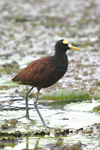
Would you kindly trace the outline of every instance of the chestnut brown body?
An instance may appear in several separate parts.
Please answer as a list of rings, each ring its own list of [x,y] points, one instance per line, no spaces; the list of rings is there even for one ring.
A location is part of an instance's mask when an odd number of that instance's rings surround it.
[[[41,115],[39,109],[38,111],[37,103],[39,92],[41,88],[45,88],[50,86],[54,84],[66,73],[68,66],[68,59],[66,53],[66,52],[68,49],[72,49],[79,50],[79,49],[73,46],[66,40],[62,39],[57,42],[55,46],[55,52],[54,56],[50,56],[42,58],[39,59],[32,62],[24,69],[17,74],[17,75],[11,80],[20,84],[28,85],[32,86],[30,90],[26,93],[25,99],[26,105],[26,113],[25,117],[30,120],[33,121],[35,121],[30,118],[29,118],[28,101],[28,96],[31,90],[35,87],[37,87],[37,93],[36,100],[34,102],[34,106],[45,128],[49,128],[48,127],[45,122],[42,116]]]

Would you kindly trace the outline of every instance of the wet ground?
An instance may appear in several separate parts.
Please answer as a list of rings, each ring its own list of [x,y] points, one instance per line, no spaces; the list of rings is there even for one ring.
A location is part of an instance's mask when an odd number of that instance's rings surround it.
[[[89,0],[77,0],[77,2],[73,0],[62,0],[60,3],[56,0],[46,1],[48,0],[28,0],[30,1],[22,0],[23,1],[15,0],[1,0],[0,3],[0,91],[1,127],[4,123],[4,119],[12,119],[12,111],[14,117],[15,112],[20,111],[20,115],[23,115],[25,112],[25,104],[23,100],[23,96],[30,87],[28,86],[19,86],[14,84],[10,81],[12,77],[25,67],[32,61],[41,57],[54,54],[54,46],[57,40],[64,38],[68,40],[74,45],[80,48],[80,52],[72,50],[67,52],[68,53],[69,65],[68,70],[64,77],[55,85],[46,89],[41,90],[40,95],[51,92],[52,90],[67,89],[79,91],[87,91],[92,99],[86,103],[90,104],[91,111],[96,105],[100,105],[100,101],[99,100],[94,103],[93,99],[93,95],[98,92],[98,97],[100,97],[100,41],[99,43],[100,35],[100,1],[98,0],[93,1]],[[53,106],[43,103],[39,105],[39,107],[45,116],[45,108],[49,117],[50,109],[55,114],[59,112],[63,114],[63,118],[66,118],[66,113],[68,118],[72,119],[72,122],[67,123],[69,129],[73,123],[73,111],[69,112],[65,112],[70,109],[66,109],[66,103],[63,105],[56,105],[56,111]],[[93,122],[91,121],[90,126],[93,127],[94,123],[100,123],[99,113],[93,113],[93,116],[90,117],[92,121],[92,117],[96,118]],[[85,143],[87,146],[89,142],[91,148],[91,143],[94,143],[94,148],[99,150],[100,145],[98,137],[96,143],[93,135],[92,142],[90,141]],[[33,97],[35,97],[36,89],[34,88],[31,94],[29,102],[30,111],[35,111],[31,109],[33,106]],[[68,105],[71,110],[75,110],[79,110],[80,106],[76,103],[75,107]],[[83,127],[89,125],[83,123],[84,121],[80,123],[84,126],[77,126],[77,123],[76,123],[74,127],[76,131],[77,128]],[[77,111],[74,114],[76,117],[75,122],[81,118],[82,114],[78,115]],[[22,120],[21,128],[15,128],[14,132],[17,130],[22,129],[23,123],[24,121]],[[60,115],[56,121],[58,123],[57,127],[60,127],[59,120]],[[44,147],[43,140],[40,145]],[[100,131],[94,130],[99,133],[99,139],[100,137]],[[56,118],[52,115],[51,120]],[[85,113],[84,117],[89,119]],[[76,139],[80,139],[80,137],[75,136]],[[65,138],[65,145],[67,142],[67,138]],[[83,150],[87,148],[83,146]],[[72,141],[74,139],[72,134]],[[9,149],[15,149],[15,147],[11,148]],[[40,119],[36,117],[36,120]],[[83,109],[84,104],[82,104]],[[69,141],[68,143],[73,143]],[[30,146],[32,148],[31,142]],[[55,141],[51,141],[51,143]]]

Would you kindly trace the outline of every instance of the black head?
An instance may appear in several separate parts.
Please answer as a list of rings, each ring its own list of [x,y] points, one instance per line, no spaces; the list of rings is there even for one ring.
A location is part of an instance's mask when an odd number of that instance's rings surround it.
[[[73,46],[69,43],[70,42],[64,39],[57,41],[56,45],[55,46],[55,50],[57,51],[61,50],[60,51],[66,52],[68,49],[74,49],[79,51],[79,48]]]

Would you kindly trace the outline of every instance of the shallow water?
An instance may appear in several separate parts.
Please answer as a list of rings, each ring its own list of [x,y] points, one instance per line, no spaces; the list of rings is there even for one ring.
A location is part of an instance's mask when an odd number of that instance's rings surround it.
[[[94,100],[92,101],[87,101],[72,103],[68,104],[64,103],[57,102],[59,103],[44,103],[40,101],[39,102],[38,107],[44,119],[49,126],[52,127],[63,129],[67,129],[75,131],[78,129],[83,128],[85,131],[85,129],[90,127],[95,123],[99,123],[100,121],[100,113],[94,113],[92,109],[96,106],[100,104],[100,100]],[[25,115],[25,103],[23,98],[21,97],[13,97],[15,98],[8,97],[4,96],[6,97],[1,97],[2,103],[1,101],[0,108],[0,126],[6,123],[5,120],[9,120],[19,118]],[[20,119],[18,123],[15,128],[7,130],[1,130],[2,133],[10,134],[16,132],[14,131],[19,131],[22,133],[26,133],[31,131],[35,132],[36,130],[40,130],[44,129],[42,125],[41,121],[33,105],[33,98],[29,98],[29,112],[30,116],[34,121],[35,119],[36,124],[31,124],[31,122],[24,118]],[[12,146],[6,146],[5,149],[12,149],[17,150],[15,149],[20,149],[20,150],[26,147],[30,149],[34,147],[36,142],[39,140],[38,146],[45,147],[46,145],[47,144],[56,142],[57,138],[54,137],[54,134],[52,129],[51,132],[49,136],[43,136],[45,137],[37,136],[22,136],[18,143],[13,148],[11,143],[10,145]],[[86,146],[82,146],[84,150],[87,149],[93,148],[97,148],[99,145],[99,137],[98,139],[95,133],[95,136],[91,135],[89,136],[84,134],[80,133],[71,133],[64,137],[62,135],[63,140],[63,144],[71,144],[76,143],[79,141]]]

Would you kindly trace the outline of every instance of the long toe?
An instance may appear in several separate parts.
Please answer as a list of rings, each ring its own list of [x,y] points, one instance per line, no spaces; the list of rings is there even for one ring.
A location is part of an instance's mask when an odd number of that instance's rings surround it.
[[[54,130],[58,128],[50,127],[46,125],[45,128],[46,129],[54,129]]]
[[[35,123],[35,120],[34,120],[30,118],[26,118],[29,120]]]
[[[26,119],[31,121],[35,123],[35,120],[32,119],[28,117],[24,116],[21,117],[16,119],[19,119],[26,118]]]
[[[18,120],[24,118],[25,118],[33,122],[34,122],[36,121],[30,118],[25,115],[26,116],[24,116],[17,118]]]
[[[19,119],[18,120],[26,117],[27,116],[23,116],[15,119]]]

